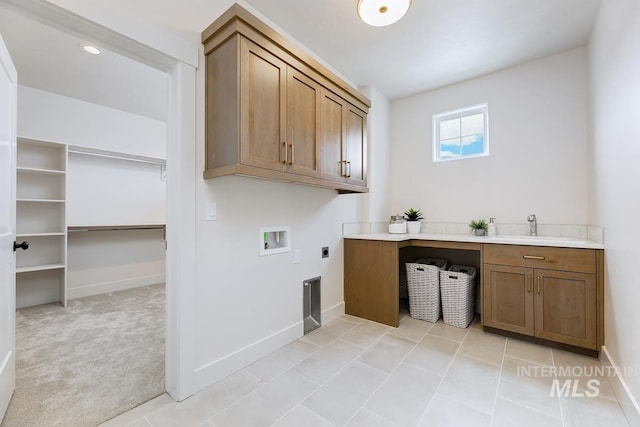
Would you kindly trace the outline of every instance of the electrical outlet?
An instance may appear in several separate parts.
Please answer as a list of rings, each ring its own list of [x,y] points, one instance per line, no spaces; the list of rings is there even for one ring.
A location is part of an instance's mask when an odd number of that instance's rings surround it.
[[[300,249],[297,249],[293,250],[293,263],[295,264],[299,264],[301,261],[301,251]]]
[[[329,256],[329,247],[322,247],[322,258],[328,258]]]

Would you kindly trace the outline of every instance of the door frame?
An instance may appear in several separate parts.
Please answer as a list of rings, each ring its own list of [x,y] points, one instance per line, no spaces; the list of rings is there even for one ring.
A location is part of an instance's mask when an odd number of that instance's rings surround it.
[[[46,0],[0,0],[0,5],[9,7],[26,16],[63,31],[92,40],[110,50],[168,73],[169,89],[167,129],[167,172],[166,237],[167,241],[166,264],[166,332],[165,381],[166,389],[173,399],[180,401],[195,393],[195,235],[196,137],[196,71],[200,54],[199,45],[190,43],[148,23],[125,20],[111,9],[79,2],[67,6],[68,0],[52,0],[70,8],[66,9]]]

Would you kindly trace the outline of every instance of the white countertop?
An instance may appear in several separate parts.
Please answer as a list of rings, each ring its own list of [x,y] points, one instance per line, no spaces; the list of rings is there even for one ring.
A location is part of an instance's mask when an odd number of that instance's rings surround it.
[[[410,240],[442,241],[484,243],[503,244],[558,247],[565,247],[591,249],[605,249],[603,244],[587,240],[581,240],[569,238],[546,236],[503,236],[499,235],[494,237],[459,234],[432,234],[430,233],[410,234],[372,233],[374,234],[352,234],[342,236],[346,239],[372,240],[387,241],[394,241],[398,242]]]

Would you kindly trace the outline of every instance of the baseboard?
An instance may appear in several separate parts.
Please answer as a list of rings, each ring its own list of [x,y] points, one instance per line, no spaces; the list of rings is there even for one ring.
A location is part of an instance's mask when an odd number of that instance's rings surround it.
[[[96,295],[119,291],[166,282],[165,281],[165,274],[161,274],[159,275],[155,275],[132,278],[118,281],[107,282],[87,285],[81,287],[67,288],[67,299],[72,299]]]
[[[341,302],[321,312],[321,320],[322,324],[328,323],[340,317],[345,314],[345,302]]]
[[[196,392],[201,390],[210,385],[241,369],[288,344],[303,336],[303,322],[300,321],[273,334],[253,343],[226,356],[200,367],[196,369],[194,377],[196,378]],[[323,311],[321,320],[323,325],[328,323],[344,315],[344,302],[341,302]]]
[[[631,426],[640,426],[640,406],[632,394],[623,378],[618,374],[622,372],[618,366],[613,362],[605,346],[603,346],[600,355],[600,360],[603,365],[612,367],[615,372],[615,376],[609,377],[616,396],[622,408],[625,415]]]
[[[303,322],[300,321],[275,333],[221,358],[198,368],[195,370],[196,392],[201,390],[210,385],[243,368],[269,354],[303,336]]]

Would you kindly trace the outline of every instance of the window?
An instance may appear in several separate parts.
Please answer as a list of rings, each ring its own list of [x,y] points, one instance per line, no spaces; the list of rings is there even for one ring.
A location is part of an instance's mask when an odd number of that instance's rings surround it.
[[[488,135],[488,105],[485,103],[448,112],[433,115],[433,161],[435,162],[482,156],[487,156],[489,152],[488,147],[489,140]]]

